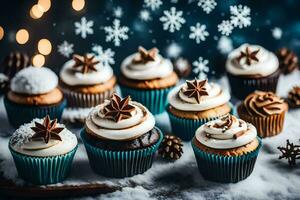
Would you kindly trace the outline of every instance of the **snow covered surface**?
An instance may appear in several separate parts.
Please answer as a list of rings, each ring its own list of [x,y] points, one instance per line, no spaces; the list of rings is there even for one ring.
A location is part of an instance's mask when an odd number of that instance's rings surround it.
[[[189,143],[184,143],[184,153],[182,158],[173,163],[165,162],[159,159],[155,160],[153,167],[144,174],[122,179],[111,179],[99,176],[93,173],[89,166],[85,150],[81,143],[75,157],[70,176],[63,184],[75,185],[94,182],[106,183],[112,185],[118,185],[124,188],[120,191],[95,197],[79,198],[82,199],[125,199],[131,200],[140,199],[224,199],[296,199],[300,197],[300,162],[295,168],[290,168],[285,160],[277,160],[280,153],[276,146],[284,146],[286,139],[290,139],[291,142],[300,143],[300,109],[289,112],[286,117],[285,126],[283,133],[277,136],[263,140],[263,147],[260,153],[255,167],[251,176],[245,180],[235,184],[222,184],[205,181],[198,172],[196,163],[192,149]],[[23,181],[18,178],[11,156],[8,150],[8,136],[14,131],[8,124],[2,102],[0,102],[0,130],[2,138],[0,140],[0,159],[4,160],[0,165],[0,171],[4,171],[5,177],[14,181],[18,184],[23,184]],[[295,73],[281,78],[279,87],[278,94],[282,96],[286,96],[288,90],[300,80],[300,72]],[[169,122],[165,113],[157,117],[158,125],[164,132],[170,132]],[[227,80],[224,78],[218,81],[224,86],[227,87]],[[79,134],[79,129],[74,129],[75,133]]]

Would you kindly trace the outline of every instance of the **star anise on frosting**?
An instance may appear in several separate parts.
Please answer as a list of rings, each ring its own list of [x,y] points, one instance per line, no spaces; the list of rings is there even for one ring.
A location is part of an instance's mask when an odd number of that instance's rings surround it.
[[[103,114],[104,112],[105,117],[112,119],[117,122],[121,121],[122,119],[126,119],[131,117],[132,116],[131,112],[134,111],[135,107],[129,104],[130,98],[129,96],[128,96],[124,98],[123,99],[116,94],[113,94],[111,98],[110,103],[104,107]]]
[[[157,48],[153,48],[149,50],[147,50],[141,46],[138,49],[138,53],[136,55],[133,59],[133,63],[146,63],[150,61],[154,61],[158,53],[158,49]]]
[[[49,115],[47,115],[44,119],[43,124],[36,122],[35,121],[35,126],[30,128],[36,133],[32,136],[33,141],[34,139],[43,138],[46,144],[47,143],[52,139],[55,140],[62,140],[59,134],[64,128],[62,127],[56,127],[57,123],[57,119],[51,121]]]
[[[207,84],[207,80],[203,80],[201,81],[196,79],[192,81],[186,81],[187,87],[187,89],[182,92],[190,98],[195,98],[195,99],[199,104],[200,102],[201,96],[207,96],[208,94],[206,86]]]
[[[247,65],[251,65],[253,61],[259,62],[259,58],[258,60],[257,55],[260,50],[261,49],[254,50],[256,51],[251,51],[249,47],[246,47],[245,52],[243,51],[240,52],[240,56],[238,57],[237,58],[238,62],[239,62],[243,59],[245,58],[246,59],[246,63]]]
[[[81,73],[84,74],[85,74],[91,71],[97,71],[96,65],[101,61],[95,60],[95,55],[88,56],[90,55],[85,54],[84,56],[76,55],[73,56],[73,59],[75,62],[73,66],[73,68],[81,68]]]

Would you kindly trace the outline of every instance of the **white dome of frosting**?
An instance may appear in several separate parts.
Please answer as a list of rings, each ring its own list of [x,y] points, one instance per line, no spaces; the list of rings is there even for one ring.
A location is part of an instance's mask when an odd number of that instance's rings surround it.
[[[29,67],[24,69],[18,72],[12,80],[11,83],[11,90],[14,92],[18,93],[34,95],[37,94],[42,94],[47,93],[56,88],[58,84],[58,78],[56,74],[51,70],[49,68],[43,67],[40,68],[31,66]]]

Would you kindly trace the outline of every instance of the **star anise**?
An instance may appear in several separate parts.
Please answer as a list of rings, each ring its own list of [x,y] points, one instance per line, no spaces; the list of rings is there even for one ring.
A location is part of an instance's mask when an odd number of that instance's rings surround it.
[[[138,49],[138,54],[133,58],[133,62],[136,63],[146,63],[150,61],[154,61],[156,56],[158,52],[158,49],[157,48],[153,48],[149,50],[147,50],[141,46]]]
[[[84,56],[76,55],[73,56],[73,60],[75,61],[75,65],[74,63],[73,68],[81,68],[81,73],[84,74],[85,74],[91,71],[97,71],[96,65],[101,61],[95,60],[94,61],[95,56],[93,56],[93,55],[89,57],[86,53]]]
[[[36,122],[35,123],[35,127],[31,127],[31,128],[35,133],[32,137],[32,139],[43,138],[46,144],[47,143],[52,139],[57,140],[62,140],[59,134],[64,128],[62,127],[56,127],[57,123],[57,119],[51,121],[49,115],[47,115],[44,119],[43,124]]]
[[[206,86],[207,82],[207,80],[200,81],[195,79],[196,80],[190,81],[186,81],[188,88],[182,92],[190,98],[195,98],[198,103],[200,103],[201,96],[207,96],[208,94]]]
[[[117,94],[113,94],[113,96],[112,96],[109,104],[105,106],[103,111],[105,116],[105,117],[110,118],[117,122],[121,121],[120,120],[129,118],[133,115],[131,113],[135,108],[135,107],[129,104],[130,98],[129,96],[126,97],[122,99]]]
[[[246,47],[246,48],[245,52],[241,51],[240,54],[240,55],[237,59],[239,63],[242,60],[240,59],[246,58],[246,63],[247,65],[251,65],[252,63],[252,61],[254,61],[258,62],[260,60],[257,57],[257,55],[260,50],[261,49],[256,50],[251,52],[249,48],[250,47]]]
[[[287,140],[286,147],[278,147],[282,154],[279,158],[280,159],[284,158],[288,160],[288,164],[291,166],[297,165],[296,164],[296,159],[299,159],[300,157],[300,145],[294,145],[294,144],[289,142],[289,140]]]

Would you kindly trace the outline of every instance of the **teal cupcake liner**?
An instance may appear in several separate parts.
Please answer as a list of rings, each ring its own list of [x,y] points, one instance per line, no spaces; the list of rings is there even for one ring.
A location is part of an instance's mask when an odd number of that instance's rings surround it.
[[[172,133],[173,134],[179,137],[184,141],[189,141],[194,137],[195,133],[196,130],[202,125],[212,120],[222,117],[223,116],[218,116],[211,118],[194,120],[194,119],[181,118],[174,115],[167,109],[166,109],[169,116],[170,121],[171,125]],[[231,112],[230,114],[235,115],[235,110],[232,104],[230,103],[229,102],[231,109],[232,107]]]
[[[120,88],[123,96],[127,96],[130,95],[133,100],[138,102],[142,104],[149,109],[150,112],[155,115],[162,113],[165,111],[165,107],[167,104],[167,96],[169,92],[173,87],[171,87],[163,89],[156,89],[148,90],[136,89],[127,87],[120,85]]]
[[[42,157],[30,156],[21,154],[15,151],[9,146],[10,151],[13,157],[16,168],[17,168],[18,174],[24,180],[37,185],[43,185],[52,184],[56,183],[61,182],[67,177],[70,171],[72,162],[76,151],[78,147],[77,145],[73,150],[66,154],[57,156]]]
[[[116,178],[129,177],[139,174],[141,174],[148,170],[152,165],[154,156],[163,138],[163,135],[159,129],[160,134],[160,138],[156,143],[149,147],[143,149],[123,151],[114,151],[102,149],[98,148],[87,143],[85,136],[85,132],[84,128],[81,132],[81,137],[86,149],[90,164],[91,167],[96,173],[106,177],[112,177]]]
[[[66,106],[66,101],[65,99],[61,102],[57,104],[48,106],[33,106],[27,105],[17,104],[11,101],[6,97],[4,97],[4,103],[6,110],[8,119],[11,125],[12,125],[16,128],[25,123],[28,123],[32,121],[32,119],[37,118],[43,118],[47,115],[49,115],[51,119],[57,118],[59,122],[60,121],[63,111]]]
[[[196,159],[199,171],[203,177],[207,180],[212,181],[226,183],[235,183],[245,179],[252,173],[259,151],[262,145],[261,139],[257,137],[259,141],[259,146],[253,151],[247,154],[240,156],[222,156],[205,152],[200,149],[197,146],[196,147],[192,139],[192,145]]]

